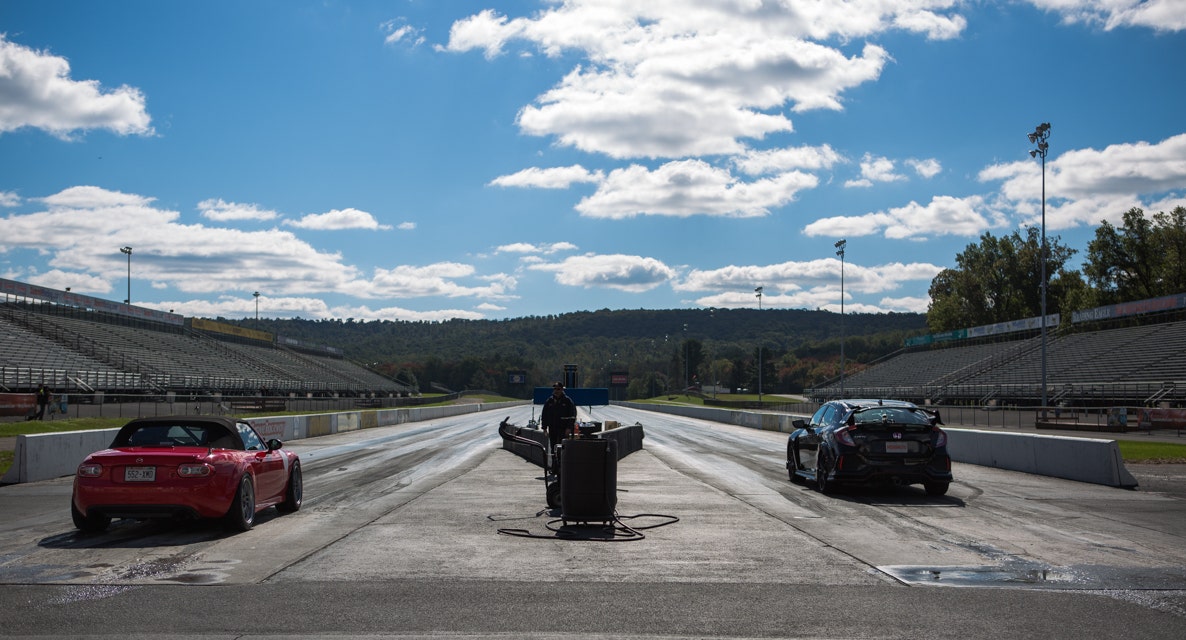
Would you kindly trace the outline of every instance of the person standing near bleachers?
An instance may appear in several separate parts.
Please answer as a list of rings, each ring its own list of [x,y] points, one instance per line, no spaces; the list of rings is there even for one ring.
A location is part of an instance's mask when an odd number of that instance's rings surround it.
[[[36,394],[36,401],[38,409],[36,416],[36,420],[44,420],[45,411],[50,401],[51,393],[44,384],[40,384]]]

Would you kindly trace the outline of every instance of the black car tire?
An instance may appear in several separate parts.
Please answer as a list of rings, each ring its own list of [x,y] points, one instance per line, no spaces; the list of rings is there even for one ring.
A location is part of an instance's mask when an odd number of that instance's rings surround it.
[[[255,497],[253,483],[250,476],[245,474],[241,480],[234,499],[225,517],[227,526],[235,531],[248,531],[253,527],[255,518]]]
[[[786,446],[786,475],[788,475],[792,482],[798,482],[798,477],[795,473],[797,466],[795,462],[795,445],[788,443]]]
[[[946,494],[949,488],[949,482],[925,482],[924,486],[927,496],[942,496]]]
[[[283,513],[290,513],[298,511],[301,507],[303,500],[303,477],[301,468],[299,462],[293,464],[286,488],[284,501],[277,505],[277,510]]]
[[[787,454],[787,465],[789,480],[793,483],[799,484],[803,482],[803,478],[798,475],[798,457],[793,445],[788,445]]]
[[[87,516],[79,511],[72,500],[71,503],[71,514],[74,525],[80,530],[85,533],[100,533],[106,530],[111,522],[111,518],[102,516]]]
[[[815,485],[817,490],[823,494],[828,494],[832,492],[834,488],[834,483],[830,482],[828,477],[830,468],[828,461],[828,457],[825,452],[821,450],[817,456],[817,462],[815,472]]]

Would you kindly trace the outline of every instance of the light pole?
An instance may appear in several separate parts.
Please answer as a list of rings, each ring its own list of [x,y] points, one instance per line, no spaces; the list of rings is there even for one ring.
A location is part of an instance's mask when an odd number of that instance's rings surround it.
[[[760,406],[762,402],[762,387],[763,367],[762,346],[760,343],[758,351],[758,402]]]
[[[127,296],[125,303],[131,305],[130,288],[130,263],[132,252],[132,246],[125,246],[120,248],[121,253],[127,254]]]
[[[755,293],[756,291],[756,296],[758,300],[759,309],[760,311],[762,307],[761,303],[763,288],[763,286],[759,286],[754,289]]]
[[[837,250],[836,253],[841,259],[841,307],[840,330],[841,337],[840,348],[840,396],[844,398],[845,357],[844,342],[845,342],[844,323],[844,269],[845,259],[846,239],[841,239],[834,244]]]
[[[1040,156],[1042,169],[1041,210],[1040,285],[1041,297],[1041,414],[1044,420],[1048,401],[1047,392],[1047,251],[1045,213],[1046,206],[1045,187],[1045,164],[1048,147],[1047,140],[1050,134],[1050,123],[1041,123],[1033,132],[1028,134],[1030,144],[1036,144],[1036,148],[1030,151],[1031,158]]]
[[[684,389],[686,395],[690,387],[689,370],[689,347],[687,337],[687,324],[683,323],[683,338],[685,350],[685,355],[684,359],[685,363],[685,385]]]
[[[258,322],[259,318],[259,300],[260,292],[256,291],[252,294],[255,299],[255,318]]]

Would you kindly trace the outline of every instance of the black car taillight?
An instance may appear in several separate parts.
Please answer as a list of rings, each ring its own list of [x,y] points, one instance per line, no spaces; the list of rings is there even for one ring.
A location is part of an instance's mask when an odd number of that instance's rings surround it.
[[[847,446],[856,446],[854,441],[850,432],[854,427],[844,427],[846,428],[836,430],[835,435],[836,439],[841,443]]]
[[[947,434],[941,429],[937,427],[932,427],[935,435],[935,448],[945,447],[947,442]]]

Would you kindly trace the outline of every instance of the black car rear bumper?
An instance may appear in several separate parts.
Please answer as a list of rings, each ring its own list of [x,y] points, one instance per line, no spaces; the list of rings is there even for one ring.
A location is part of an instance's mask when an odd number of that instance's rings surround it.
[[[832,470],[831,478],[834,482],[848,484],[868,484],[882,482],[897,484],[910,484],[936,482],[951,482],[953,478],[950,468],[950,458],[946,455],[936,455],[927,460],[917,461],[905,461],[869,458],[856,454],[846,454],[841,456]]]

